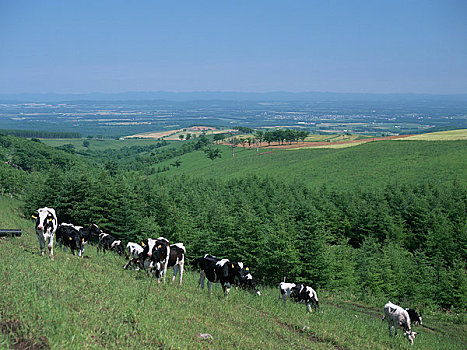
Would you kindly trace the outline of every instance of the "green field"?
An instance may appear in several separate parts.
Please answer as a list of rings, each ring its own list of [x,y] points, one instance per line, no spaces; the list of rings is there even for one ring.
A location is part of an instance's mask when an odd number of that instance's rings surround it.
[[[448,313],[424,312],[424,326],[414,326],[418,334],[413,347],[400,335],[394,338],[389,337],[386,323],[381,322],[382,307],[387,300],[374,299],[364,305],[358,302],[350,295],[338,295],[323,290],[319,291],[321,310],[307,315],[304,305],[289,304],[284,308],[279,300],[277,288],[261,288],[263,296],[259,297],[234,289],[227,300],[222,297],[220,288],[214,288],[212,298],[197,288],[197,276],[195,272],[186,272],[183,286],[157,284],[142,272],[122,270],[124,259],[109,252],[106,256],[97,256],[94,246],[87,246],[83,260],[66,251],[55,248],[56,262],[38,254],[38,245],[31,220],[21,218],[19,202],[0,196],[0,220],[2,228],[21,227],[25,233],[20,238],[0,238],[0,330],[0,348],[103,349],[157,348],[178,349],[207,348],[216,349],[281,349],[286,348],[311,349],[386,349],[391,348],[448,349],[465,349],[467,342],[465,316]],[[212,334],[212,340],[202,340],[196,336],[201,333]]]
[[[237,178],[248,175],[270,176],[284,179],[288,181],[302,181],[313,186],[345,187],[349,188],[378,186],[382,184],[398,182],[417,183],[429,179],[434,182],[447,182],[457,179],[465,183],[467,179],[467,167],[465,166],[467,150],[467,141],[442,141],[438,142],[416,141],[376,141],[349,148],[335,149],[318,149],[282,150],[260,149],[236,148],[234,158],[230,147],[218,146],[222,151],[222,157],[214,160],[208,159],[202,151],[193,152],[180,157],[181,165],[178,169],[172,167],[167,176],[176,174],[204,178]],[[168,166],[174,161],[166,161],[154,167]]]

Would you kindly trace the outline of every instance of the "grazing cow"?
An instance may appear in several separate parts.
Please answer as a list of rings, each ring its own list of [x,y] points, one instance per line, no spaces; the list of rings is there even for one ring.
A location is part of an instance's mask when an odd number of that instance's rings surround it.
[[[393,336],[392,331],[392,327],[396,328],[395,329],[395,335],[397,335],[398,326],[404,330],[404,334],[410,342],[412,344],[417,333],[412,331],[411,326],[409,314],[406,310],[399,306],[394,304],[389,301],[384,307],[384,312],[383,321],[385,318],[388,323],[389,332],[390,336]]]
[[[238,263],[238,264],[244,272],[243,277],[243,279],[239,279],[238,281],[238,285],[243,289],[253,291],[259,296],[261,296],[261,292],[256,288],[256,284],[252,275],[250,271],[250,267],[245,265],[241,262]]]
[[[58,223],[56,213],[54,209],[46,207],[44,207],[37,210],[37,214],[33,214],[32,217],[36,220],[35,227],[40,246],[41,254],[44,255],[45,249],[45,243],[48,239],[49,241],[47,246],[49,250],[49,256],[52,261],[54,261],[53,252],[53,241],[54,235],[57,229]]]
[[[200,276],[199,283],[202,289],[204,289],[204,279],[207,278],[207,282],[209,294],[211,296],[211,287],[212,283],[220,282],[225,296],[227,297],[231,287],[235,282],[236,278],[240,280],[244,280],[244,272],[237,262],[231,262],[227,259],[218,259],[217,257],[207,254],[197,260],[200,268]]]
[[[279,288],[280,286],[280,293],[279,298],[282,298],[285,306],[287,299],[292,299],[297,302],[305,303],[308,311],[312,313],[312,306],[317,309],[319,308],[319,303],[316,291],[311,287],[300,284],[281,282]]]
[[[62,247],[65,246],[70,248],[73,255],[75,255],[75,250],[79,251],[78,252],[78,256],[81,256],[81,250],[83,242],[79,231],[80,227],[77,227],[71,224],[65,223],[61,223],[56,231],[56,240],[58,245]]]
[[[165,283],[165,277],[166,269],[172,267],[174,268],[174,272],[172,280],[172,284],[174,281],[179,270],[180,272],[180,278],[179,283],[182,284],[183,273],[185,260],[186,250],[183,243],[178,243],[170,245],[169,250],[165,245],[156,243],[156,249],[154,249],[151,259],[154,265],[158,268],[155,275],[159,283],[159,281],[161,276],[163,275]],[[165,266],[165,272],[163,270]]]
[[[140,270],[139,261],[140,263],[140,257],[143,252],[143,247],[136,243],[132,242],[128,242],[126,247],[128,255],[129,255],[130,259],[126,265],[124,265],[124,269],[127,269],[130,265],[134,267],[136,270]]]
[[[312,311],[311,307],[313,306],[314,308],[319,309],[319,303],[316,291],[311,287],[300,284],[299,284],[292,288],[292,299],[293,297],[296,302],[301,302],[305,303],[309,312],[313,312]]]
[[[98,253],[100,248],[104,253],[108,250],[113,250],[117,252],[119,254],[127,256],[126,255],[125,250],[121,241],[122,240],[118,240],[109,234],[103,232],[99,234],[99,241],[97,249],[97,253]]]
[[[422,325],[422,317],[421,312],[419,315],[416,310],[409,308],[404,309],[406,310],[409,316],[411,324],[417,324]]]

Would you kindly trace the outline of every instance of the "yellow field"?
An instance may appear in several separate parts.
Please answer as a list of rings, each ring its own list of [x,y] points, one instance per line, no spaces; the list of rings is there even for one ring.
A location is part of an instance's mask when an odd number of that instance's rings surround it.
[[[458,130],[454,130],[438,132],[415,135],[402,139],[404,140],[415,140],[438,141],[461,140],[467,140],[467,129],[460,129]]]

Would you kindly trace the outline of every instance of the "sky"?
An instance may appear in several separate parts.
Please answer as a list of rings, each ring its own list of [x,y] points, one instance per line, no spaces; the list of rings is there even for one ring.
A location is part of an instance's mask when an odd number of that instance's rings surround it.
[[[0,0],[0,93],[70,93],[148,91],[234,91],[257,92],[279,91],[302,92],[411,93],[449,94],[467,93],[467,0],[372,0],[308,1],[242,0],[141,0],[135,1],[97,0]]]

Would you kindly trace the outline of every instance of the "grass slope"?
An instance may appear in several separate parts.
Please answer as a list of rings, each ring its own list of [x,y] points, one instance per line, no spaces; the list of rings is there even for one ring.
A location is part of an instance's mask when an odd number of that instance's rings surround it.
[[[420,141],[378,141],[366,143],[355,147],[339,149],[272,150],[264,149],[257,151],[253,149],[241,148],[236,149],[234,158],[230,148],[218,146],[222,149],[222,157],[211,161],[201,151],[188,154],[180,158],[182,164],[178,169],[172,168],[167,175],[179,174],[202,177],[216,177],[225,178],[240,177],[245,175],[274,176],[280,177],[289,181],[300,180],[316,186],[325,185],[331,187],[371,187],[398,181],[410,183],[416,183],[429,179],[433,181],[448,182],[456,179],[464,183],[467,179],[467,168],[464,163],[467,158],[467,141],[440,141],[436,142]],[[154,166],[168,165],[174,161],[168,161]]]
[[[385,301],[375,301],[373,305],[362,305],[319,290],[322,311],[306,314],[304,305],[289,303],[285,309],[278,299],[277,288],[262,288],[263,295],[259,297],[240,291],[232,290],[228,300],[222,297],[220,288],[215,288],[211,298],[197,288],[197,275],[193,272],[186,272],[183,286],[157,284],[142,272],[122,270],[124,259],[112,254],[97,256],[94,246],[87,247],[84,259],[79,259],[68,252],[56,249],[56,263],[38,254],[38,246],[31,220],[19,218],[19,202],[0,197],[0,220],[2,228],[21,227],[24,231],[22,238],[0,238],[0,347],[5,348],[26,348],[87,349],[164,348],[263,349],[304,348],[323,349],[377,349],[400,348],[441,349],[465,349],[467,342],[464,315],[424,314],[424,321],[427,327],[415,327],[420,333],[413,348],[401,335],[394,338],[388,336],[386,324],[380,321],[381,309]],[[201,333],[212,334],[213,340],[202,340],[196,336]]]

